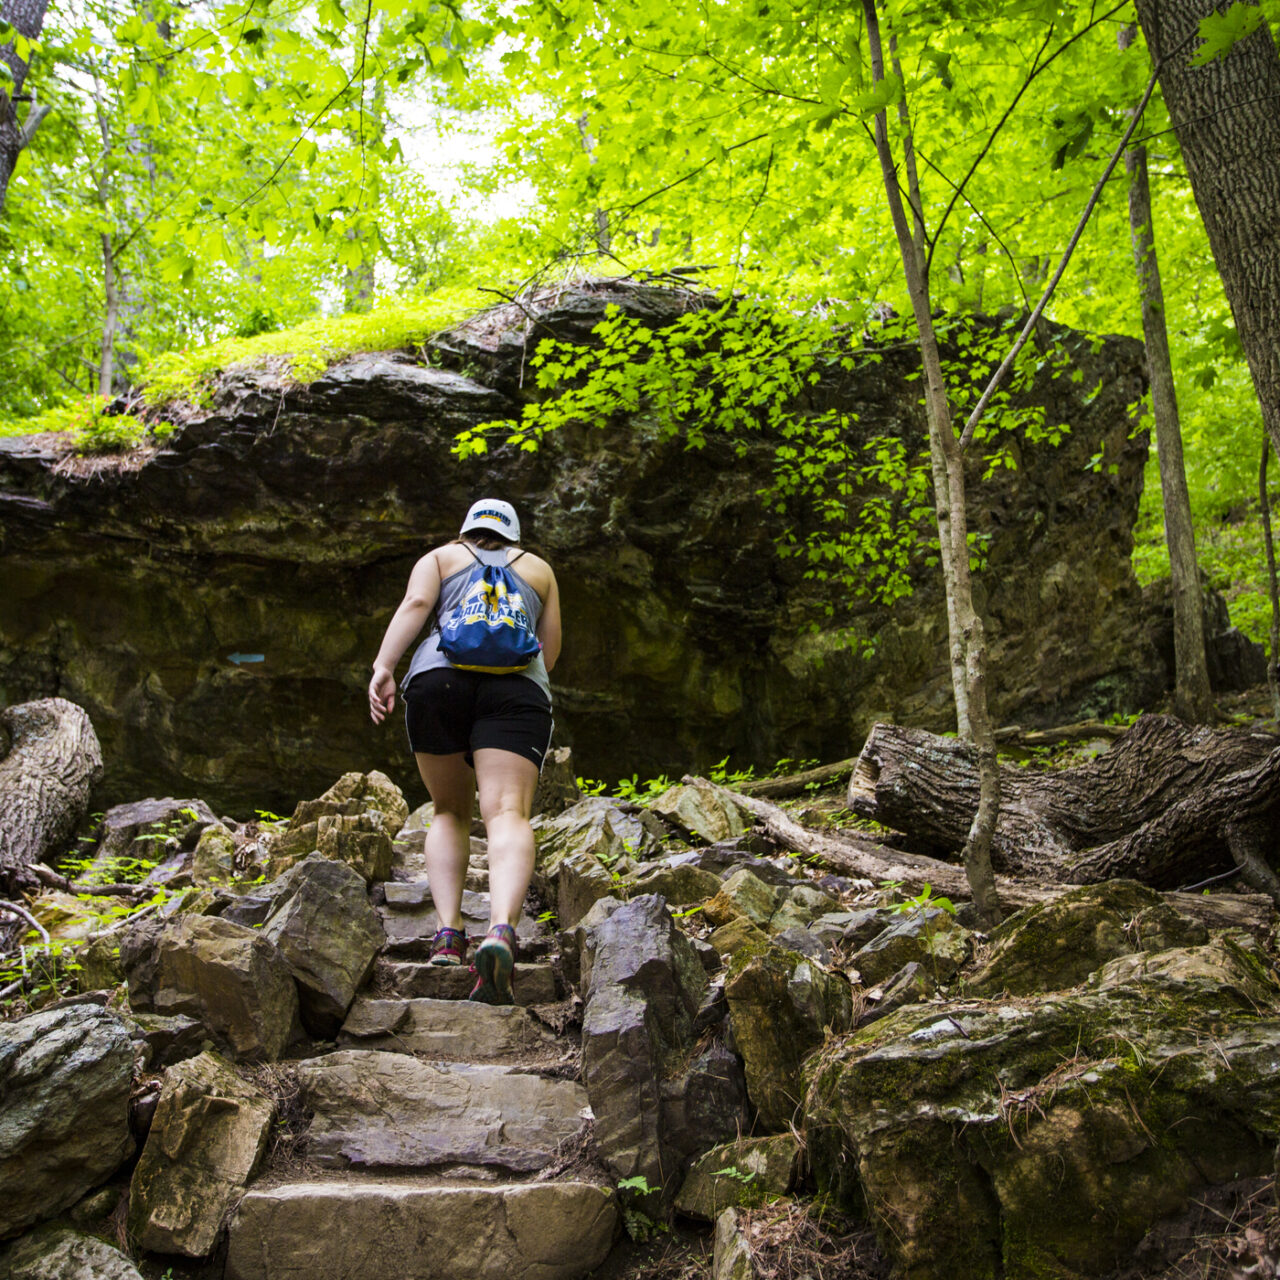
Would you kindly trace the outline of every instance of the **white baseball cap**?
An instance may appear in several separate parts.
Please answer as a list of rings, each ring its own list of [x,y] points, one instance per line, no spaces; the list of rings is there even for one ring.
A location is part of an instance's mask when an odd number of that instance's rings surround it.
[[[486,498],[476,501],[470,508],[460,530],[461,534],[474,530],[498,534],[518,543],[520,536],[520,525],[518,516],[514,508],[510,504],[500,500]]]

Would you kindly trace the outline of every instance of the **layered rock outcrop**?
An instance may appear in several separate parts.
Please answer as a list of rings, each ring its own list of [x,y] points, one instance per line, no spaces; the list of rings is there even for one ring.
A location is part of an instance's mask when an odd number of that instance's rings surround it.
[[[938,571],[920,566],[913,596],[890,609],[850,595],[827,617],[831,589],[806,581],[804,561],[779,555],[779,537],[805,513],[775,514],[758,496],[772,475],[772,442],[764,431],[739,448],[717,436],[694,452],[644,418],[562,430],[531,454],[509,445],[464,461],[450,452],[458,430],[518,413],[531,392],[522,374],[539,334],[584,341],[610,303],[660,325],[699,299],[664,289],[597,282],[547,303],[532,333],[462,328],[422,354],[356,355],[300,388],[269,372],[231,372],[154,457],[87,480],[61,473],[40,438],[0,441],[0,526],[9,588],[0,599],[0,696],[10,701],[59,694],[87,708],[103,742],[109,800],[170,788],[232,807],[285,802],[357,764],[405,773],[403,735],[370,726],[364,694],[370,661],[416,557],[452,535],[474,496],[494,491],[519,506],[529,541],[557,566],[568,638],[555,678],[558,731],[588,775],[673,771],[724,757],[770,764],[781,755],[849,755],[876,718],[945,728],[952,718]],[[974,525],[989,566],[978,585],[990,622],[995,714],[1028,722],[1151,703],[1163,679],[1128,560],[1147,444],[1132,432],[1145,377],[1139,343],[1067,335],[1074,367],[1041,370],[1033,392],[1048,421],[1072,427],[1057,448],[1011,431],[1005,441],[1020,463],[974,489]],[[914,454],[924,440],[915,356],[895,348],[874,368],[845,372],[835,360],[802,409],[847,409],[865,437],[900,437]],[[854,501],[884,495],[871,483]]]

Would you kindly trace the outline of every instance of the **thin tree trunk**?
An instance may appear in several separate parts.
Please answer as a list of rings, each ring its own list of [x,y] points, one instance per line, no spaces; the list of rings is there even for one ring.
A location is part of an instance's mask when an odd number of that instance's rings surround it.
[[[113,248],[110,235],[104,232],[101,236],[103,258],[105,307],[98,374],[98,395],[109,399],[113,391],[115,359],[115,344],[121,304],[119,284]]]
[[[1267,21],[1224,55],[1201,66],[1191,66],[1200,20],[1221,10],[1220,0],[1136,0],[1137,15],[1153,57],[1161,62],[1160,84],[1261,405],[1264,425],[1280,454],[1280,60]]]
[[[1139,144],[1126,149],[1126,165],[1129,181],[1129,222],[1140,295],[1161,482],[1166,541],[1169,552],[1175,640],[1175,714],[1192,723],[1206,723],[1211,719],[1213,707],[1206,660],[1202,597],[1184,463],[1179,416],[1165,316],[1165,309],[1155,241],[1146,146]],[[1136,33],[1132,24],[1121,31],[1120,49],[1127,49]]]
[[[1000,781],[993,732],[986,706],[986,653],[982,622],[973,606],[967,539],[966,497],[962,450],[955,434],[931,312],[928,285],[903,206],[889,141],[886,114],[882,109],[875,117],[875,142],[882,169],[885,192],[897,237],[919,335],[931,447],[945,460],[946,492],[935,492],[935,501],[948,507],[950,538],[941,545],[941,557],[950,559],[956,624],[963,640],[970,725],[980,768],[980,799],[964,848],[965,868],[979,919],[986,928],[1000,921],[1000,910],[990,858],[990,844],[999,808]],[[863,0],[874,83],[884,81],[884,66],[875,0]]]
[[[9,183],[21,152],[29,145],[49,109],[32,103],[24,121],[19,120],[16,100],[23,92],[28,70],[28,62],[19,57],[13,43],[0,47],[0,61],[8,67],[11,77],[6,89],[0,89],[0,213],[4,209]],[[0,0],[0,18],[28,39],[37,40],[41,33],[49,0]]]
[[[956,593],[952,558],[940,551],[948,625],[948,650],[959,738],[971,742],[972,734],[964,636],[956,612]],[[904,93],[898,104],[898,115],[903,137],[904,166],[908,181],[908,197],[912,213],[912,242],[916,256],[918,272],[923,280],[927,260],[926,233],[923,218],[923,207],[908,104]],[[935,515],[941,549],[949,546],[952,540],[950,487],[946,459],[931,430],[929,434],[931,467],[935,496]],[[896,36],[890,35],[889,45],[894,73],[901,80],[902,74],[896,48]]]
[[[1277,581],[1277,573],[1267,481],[1267,470],[1271,443],[1264,434],[1259,473],[1259,500],[1268,572],[1268,591],[1271,610],[1270,649],[1267,671],[1269,688],[1271,693],[1273,718],[1280,723],[1280,592]]]

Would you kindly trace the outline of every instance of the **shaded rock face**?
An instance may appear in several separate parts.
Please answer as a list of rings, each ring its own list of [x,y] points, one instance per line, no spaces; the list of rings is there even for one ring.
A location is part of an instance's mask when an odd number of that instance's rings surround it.
[[[64,1227],[46,1227],[28,1235],[0,1256],[0,1266],[8,1280],[142,1280],[141,1274],[127,1256],[98,1238]]]
[[[119,1018],[95,1006],[74,1006],[38,1013],[0,1027],[0,1239],[72,1205],[97,1184],[112,1174],[135,1149],[127,1121],[134,1055],[128,1028]]]
[[[770,765],[781,755],[845,756],[877,718],[947,729],[953,718],[937,570],[920,569],[914,598],[888,609],[851,595],[826,619],[830,591],[805,581],[805,562],[777,553],[783,529],[807,529],[811,512],[774,513],[758,497],[772,475],[771,442],[761,433],[741,453],[719,437],[693,452],[643,419],[560,431],[535,454],[504,445],[479,458],[456,460],[450,449],[457,430],[519,413],[528,351],[510,340],[486,346],[461,331],[439,345],[435,357],[467,373],[423,365],[397,352],[352,357],[303,389],[263,372],[230,374],[214,390],[211,408],[190,415],[165,449],[137,469],[87,483],[57,476],[36,442],[0,447],[0,527],[11,588],[0,601],[0,693],[9,701],[60,694],[87,708],[105,748],[108,799],[174,787],[244,811],[317,788],[358,759],[406,776],[403,735],[370,730],[364,693],[369,663],[417,556],[452,536],[474,496],[494,491],[517,504],[528,540],[557,567],[568,641],[555,677],[557,731],[588,776],[655,775],[724,758]],[[1129,555],[1147,445],[1128,436],[1145,381],[1140,343],[1071,338],[1078,371],[1044,369],[1033,393],[1049,421],[1073,427],[1060,448],[1008,437],[1021,469],[974,486],[972,522],[989,558],[976,590],[988,613],[994,714],[1026,723],[1149,703],[1151,658]],[[868,437],[902,437],[914,454],[925,439],[914,356],[890,350],[872,370],[827,372],[804,408],[851,410]],[[688,296],[649,287],[598,284],[564,295],[537,330],[583,340],[610,303],[660,326],[693,304]],[[876,648],[849,645],[844,625]],[[1098,473],[1086,465],[1100,451],[1109,465]],[[263,662],[232,663],[231,655],[262,655]]]

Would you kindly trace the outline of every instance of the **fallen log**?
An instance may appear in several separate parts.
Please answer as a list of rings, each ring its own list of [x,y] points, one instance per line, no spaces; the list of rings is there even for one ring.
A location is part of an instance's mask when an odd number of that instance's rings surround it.
[[[34,881],[31,865],[59,852],[87,811],[91,789],[103,774],[101,749],[87,714],[79,707],[63,698],[50,698],[15,705],[0,711],[0,727],[7,738],[7,751],[0,763],[0,888],[9,893]]]
[[[1092,883],[1125,876],[1166,891],[1240,867],[1246,884],[1275,896],[1278,885],[1272,869],[1280,856],[1280,737],[1246,730],[1213,730],[1154,715],[1142,717],[1105,755],[1075,768],[1039,772],[1002,765],[1000,813],[992,845],[992,862],[999,873],[1053,882]],[[913,848],[934,857],[948,858],[960,852],[978,799],[977,757],[969,744],[896,725],[875,725],[850,779],[847,797],[849,810],[904,833]]]
[[[849,759],[778,777],[753,780],[742,783],[739,789],[740,793],[774,799],[804,794],[812,787],[819,787],[840,781],[850,774],[856,762],[856,758]]]
[[[768,835],[788,849],[816,857],[831,869],[878,884],[893,882],[909,893],[920,893],[927,884],[934,893],[962,902],[971,896],[963,867],[929,857],[891,849],[873,840],[863,840],[843,834],[818,832],[796,823],[783,809],[757,797],[730,791],[729,796],[740,808],[752,814]],[[1271,898],[1264,894],[1205,894],[1171,891],[1163,895],[1173,908],[1198,920],[1210,928],[1242,928],[1258,933],[1275,925],[1276,912]],[[1070,883],[1036,883],[997,875],[997,890],[1002,907],[1013,910],[1049,901],[1081,886]]]

